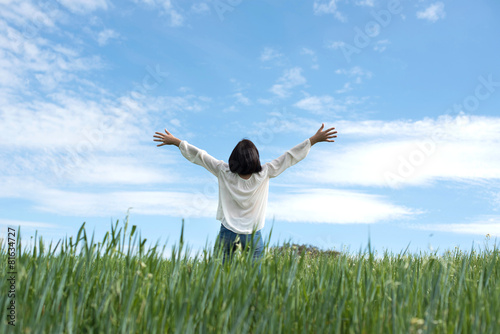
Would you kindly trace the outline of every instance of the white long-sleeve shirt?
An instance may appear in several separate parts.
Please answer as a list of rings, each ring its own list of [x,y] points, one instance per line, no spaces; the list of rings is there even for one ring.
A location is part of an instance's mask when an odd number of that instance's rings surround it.
[[[236,173],[230,171],[228,163],[214,158],[205,151],[194,146],[183,140],[179,143],[179,148],[183,156],[190,161],[205,168],[218,178],[219,190],[219,199],[216,217],[227,229],[240,234],[250,234],[253,230],[258,231],[264,227],[267,206],[269,186],[269,179],[277,176],[289,167],[297,163],[306,157],[311,147],[310,139],[306,139],[276,159],[262,165],[262,171],[258,173],[253,173],[249,179],[243,179]]]

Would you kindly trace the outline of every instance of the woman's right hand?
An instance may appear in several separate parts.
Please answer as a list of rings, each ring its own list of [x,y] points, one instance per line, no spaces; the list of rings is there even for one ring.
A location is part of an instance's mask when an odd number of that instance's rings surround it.
[[[333,142],[335,141],[330,139],[332,138],[336,138],[337,136],[337,131],[333,131],[336,129],[333,127],[326,130],[322,131],[324,127],[324,123],[322,123],[322,125],[318,131],[317,130],[316,134],[309,138],[311,143],[311,146],[318,142],[322,142],[324,141],[329,142]]]

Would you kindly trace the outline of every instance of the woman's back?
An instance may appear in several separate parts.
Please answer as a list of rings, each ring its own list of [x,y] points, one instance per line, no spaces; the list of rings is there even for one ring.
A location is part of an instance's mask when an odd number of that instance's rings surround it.
[[[237,233],[248,234],[264,228],[269,188],[269,179],[277,176],[289,167],[295,164],[306,157],[311,147],[310,139],[306,139],[274,160],[263,165],[260,172],[252,173],[246,180],[238,174],[231,171],[229,164],[211,157],[208,153],[184,141],[179,145],[180,152],[190,161],[206,168],[218,178],[219,188],[219,198],[216,218],[227,228]]]

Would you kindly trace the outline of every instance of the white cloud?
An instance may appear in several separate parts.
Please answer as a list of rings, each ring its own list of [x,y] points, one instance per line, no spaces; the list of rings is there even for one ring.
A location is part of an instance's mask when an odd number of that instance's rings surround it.
[[[133,213],[148,215],[163,215],[184,218],[211,217],[215,217],[217,206],[216,198],[209,198],[201,194],[195,193],[168,191],[126,191],[93,193],[60,191],[62,190],[47,189],[44,196],[39,197],[35,206],[38,210],[66,215],[89,216],[106,216],[120,214],[126,211],[129,207],[133,208]]]
[[[188,93],[192,92],[192,89],[191,88],[186,86],[183,86],[179,88],[178,91],[182,93]]]
[[[328,143],[315,149],[305,163],[312,172],[303,175],[308,181],[321,180],[324,184],[341,185],[354,185],[392,187],[413,186],[429,186],[437,181],[446,180],[462,182],[486,182],[500,179],[500,156],[497,152],[500,141],[500,118],[494,117],[461,115],[454,118],[450,116],[442,116],[435,119],[427,118],[415,121],[366,121],[362,122],[340,121],[332,123],[339,133],[334,148],[327,147]],[[333,148],[336,154],[331,154]]]
[[[71,11],[75,13],[79,13],[84,14],[101,9],[105,10],[108,8],[108,4],[106,0],[58,0],[59,3],[66,7]]]
[[[345,42],[341,41],[335,41],[330,43],[326,46],[329,48],[335,49],[336,50],[344,46],[345,46]]]
[[[13,220],[11,219],[0,219],[0,225],[18,227],[16,226],[35,228],[61,228],[58,225],[49,223],[32,221]]]
[[[99,45],[102,46],[106,45],[110,39],[117,38],[121,35],[115,31],[111,29],[105,29],[98,33],[97,40]]]
[[[161,131],[163,125],[159,123],[166,119],[174,119],[174,125],[180,126],[179,121],[175,121],[176,110],[197,112],[198,99],[194,97],[167,97],[142,99],[120,98],[113,100],[105,98],[93,101],[64,94],[52,95],[52,102],[38,101],[16,104],[9,101],[0,115],[0,172],[5,178],[33,175],[49,183],[124,185],[153,184],[170,183],[182,178],[176,171],[159,169],[157,160],[158,152],[152,137],[155,131]],[[163,161],[177,161],[179,157],[171,156]],[[161,117],[156,113],[161,112]],[[188,135],[184,133],[186,140]]]
[[[87,165],[72,176],[71,181],[76,184],[82,185],[84,184],[107,185],[140,185],[170,183],[178,180],[182,177],[172,169],[160,168],[157,160],[152,158],[156,152],[152,152],[157,148],[152,146],[151,148],[145,148],[141,150],[141,158],[139,161],[137,157],[140,153],[138,152],[132,156],[117,156],[113,157],[107,156],[97,156],[93,158],[93,162]]]
[[[192,4],[191,9],[194,13],[201,14],[205,14],[210,12],[210,8],[208,4],[204,2],[202,2],[200,3]]]
[[[301,54],[307,54],[313,56],[311,57],[315,57],[315,52],[312,50],[304,47],[303,49],[302,47]]]
[[[82,142],[86,145],[73,147],[68,145],[64,150],[58,151],[51,149],[42,149],[31,152],[25,151],[17,154],[11,150],[3,152],[0,156],[3,160],[0,164],[0,172],[5,180],[13,180],[19,184],[27,183],[23,178],[34,177],[40,179],[45,184],[56,184],[60,186],[71,185],[121,186],[134,185],[155,185],[175,182],[182,177],[178,171],[168,165],[179,161],[180,157],[173,152],[157,148],[152,138],[154,130],[148,136],[151,140],[151,145],[132,146],[128,153],[120,152],[104,154],[98,147],[93,147],[90,142]]]
[[[243,105],[250,105],[251,103],[250,99],[242,94],[243,93],[239,92],[232,95],[236,98],[236,102]]]
[[[143,3],[151,7],[159,8],[162,15],[166,15],[170,17],[170,26],[175,27],[183,26],[185,19],[183,15],[173,6],[171,0],[132,0],[136,3]],[[198,9],[202,9],[199,6]]]
[[[153,156],[158,154],[152,138],[153,133],[162,128],[156,125],[180,112],[198,112],[204,109],[211,99],[190,94],[181,96],[148,96],[150,88],[146,88],[142,79],[156,69],[144,70],[143,77],[137,77],[139,83],[136,88],[130,83],[131,91],[123,96],[114,95],[89,79],[90,72],[103,67],[101,59],[96,56],[81,56],[82,51],[38,37],[24,38],[17,44],[8,39],[13,30],[5,21],[0,20],[0,74],[7,74],[0,76],[0,100],[2,107],[0,114],[0,171],[4,185],[8,182],[11,191],[2,186],[2,196],[25,197],[29,190],[20,193],[15,190],[26,184],[25,178],[35,176],[46,184],[87,184],[108,186],[171,183],[180,177],[174,170],[161,170]],[[107,31],[101,39],[101,44],[115,33]],[[131,158],[130,153],[142,159]],[[37,88],[44,93],[37,94]],[[185,138],[189,138],[189,133],[185,134]]]
[[[199,217],[214,218],[216,213],[218,200],[215,182],[213,192],[198,191],[103,191],[99,192],[69,191],[54,189],[35,183],[29,185],[25,183],[13,191],[19,191],[23,197],[32,201],[34,208],[44,212],[56,213],[60,215],[81,216],[89,217],[96,216],[106,216],[122,214],[131,206],[136,214],[153,215],[163,215],[182,218],[195,218]],[[420,211],[392,204],[388,200],[381,196],[343,190],[327,189],[308,189],[280,195],[270,194],[266,218],[270,220],[274,217],[279,220],[290,222],[332,223],[336,224],[357,223],[374,223],[385,220],[410,218],[421,213]]]
[[[312,63],[311,68],[317,70],[315,69],[319,69],[319,67],[316,52],[310,49],[304,47],[301,51],[301,54],[309,55],[311,57]]]
[[[345,110],[345,108],[341,105],[332,97],[328,95],[322,96],[313,96],[307,97],[301,100],[294,104],[295,107],[309,111],[315,114],[323,114],[332,111],[336,112]]]
[[[356,66],[349,69],[338,69],[334,72],[337,74],[341,74],[345,75],[350,78],[351,78],[351,80],[345,83],[342,89],[337,90],[336,93],[345,93],[353,89],[352,85],[355,84],[360,84],[363,82],[363,78],[370,78],[372,77],[372,73],[370,71],[366,71],[361,68],[362,67]]]
[[[357,0],[355,3],[356,5],[361,6],[374,7],[375,3],[375,0]]]
[[[257,138],[262,138],[262,133],[266,134],[263,139],[269,139],[268,135],[274,136],[275,134],[292,133],[299,135],[311,135],[309,132],[317,126],[317,122],[308,118],[298,118],[292,113],[287,111],[287,107],[280,110],[277,108],[273,108],[273,111],[269,112],[265,121],[253,122],[251,127],[248,131],[248,126],[244,125],[244,129],[242,129]],[[275,154],[281,154],[288,148],[278,147],[277,148],[269,145],[269,141],[266,141],[261,150],[274,153],[272,159],[276,158]],[[258,146],[258,142],[254,143]]]
[[[21,103],[13,103],[7,106],[4,113],[0,115],[0,146],[5,148],[34,149],[48,148],[61,149],[68,146],[76,147],[79,143],[88,142],[86,134],[96,134],[107,139],[98,140],[99,150],[105,151],[121,147],[120,141],[125,140],[124,144],[130,144],[130,137],[118,138],[112,135],[116,129],[120,128],[133,134],[137,134],[137,127],[128,123],[132,118],[126,111],[127,109],[117,101],[108,101],[104,100],[100,103],[66,95],[53,95],[53,102],[38,100]],[[36,137],[29,136],[26,134],[36,134]]]
[[[373,49],[373,50],[381,53],[385,51],[387,49],[387,45],[391,44],[390,43],[389,40],[385,39],[386,40],[380,40],[376,42],[375,43]]]
[[[55,21],[60,15],[57,4],[47,3],[42,3],[38,6],[28,1],[15,1],[14,3],[4,3],[0,12],[0,16],[17,26],[22,27],[22,30],[18,33],[23,39],[35,37],[41,29],[53,28],[55,25]],[[6,23],[2,22],[0,23],[3,25]]]
[[[288,97],[290,94],[290,90],[295,87],[306,83],[306,79],[302,75],[302,69],[298,67],[293,68],[289,69],[284,72],[283,76],[278,79],[278,83],[271,87],[270,91],[279,97],[282,98]]]
[[[131,206],[135,213],[150,215],[165,215],[179,217],[215,217],[217,206],[217,193],[213,191],[207,191],[207,186],[212,185],[215,180],[204,178],[196,181],[201,190],[186,191],[186,177],[182,184],[178,184],[177,188],[183,190],[177,191],[172,184],[168,187],[173,190],[161,191],[139,191],[133,190],[127,191],[110,191],[105,189],[98,191],[75,190],[75,185],[65,190],[53,186],[60,186],[59,181],[51,185],[45,180],[41,181],[28,176],[20,178],[15,177],[7,178],[0,178],[1,193],[0,198],[20,198],[32,202],[32,207],[36,210],[70,216],[108,216],[124,213]]]
[[[493,203],[497,208],[498,209],[500,209],[500,192],[496,193],[491,194],[492,198],[491,199]]]
[[[269,105],[273,104],[273,101],[269,99],[258,98],[257,101],[259,103],[265,105]]]
[[[2,106],[0,117],[0,171],[6,177],[17,175],[30,175],[34,172],[43,179],[63,175],[66,181],[71,176],[82,183],[133,184],[150,183],[154,181],[169,182],[169,178],[156,169],[144,165],[144,155],[142,165],[116,158],[113,164],[109,153],[122,154],[139,151],[145,138],[151,138],[154,131],[159,129],[154,125],[164,117],[172,116],[178,112],[197,112],[203,110],[211,100],[202,96],[187,95],[181,96],[145,96],[149,91],[142,86],[123,96],[116,96],[86,78],[86,73],[103,67],[100,58],[93,56],[83,57],[74,49],[51,42],[39,37],[24,40],[17,46],[10,45],[0,34],[0,49],[7,50],[0,58],[0,74],[5,73],[0,79],[0,99]],[[31,94],[32,88],[38,81],[45,94]],[[97,159],[99,165],[91,165],[88,159]],[[0,24],[0,30],[6,31],[9,26]],[[19,92],[30,94],[29,98],[19,96]],[[72,90],[74,82],[79,85],[76,91]],[[57,88],[57,92],[49,92],[53,88]],[[118,133],[128,133],[124,137]],[[144,69],[144,76],[149,74]]]
[[[172,0],[162,0],[163,9],[166,15],[170,16],[170,22],[171,26],[175,27],[182,26],[184,22],[184,17],[177,10],[173,8],[171,1]]]
[[[342,133],[358,136],[369,137],[380,136],[397,138],[404,137],[414,139],[428,139],[432,133],[436,133],[445,139],[452,141],[498,141],[500,132],[500,117],[469,115],[463,113],[455,116],[449,115],[442,115],[435,118],[428,117],[418,120],[395,120],[389,121],[373,120],[359,121],[355,122],[351,121],[344,121],[338,122],[345,128]],[[463,138],[465,133],[467,134],[467,139]]]
[[[326,0],[328,1],[320,0],[315,0],[313,6],[313,11],[315,15],[332,14],[333,14],[336,19],[343,22],[347,21],[346,17],[340,12],[339,12],[337,8],[337,4],[340,0]]]
[[[269,47],[265,47],[260,56],[260,60],[263,62],[267,62],[272,60],[281,59],[283,56],[283,54],[278,52],[278,51],[273,48]]]
[[[432,4],[424,10],[422,11],[418,11],[416,15],[418,17],[416,18],[427,20],[432,22],[436,22],[437,20],[445,18],[446,14],[444,10],[444,3],[442,2],[437,2],[433,4]]]
[[[449,232],[454,233],[474,235],[481,235],[485,237],[488,235],[493,238],[494,237],[500,237],[500,216],[485,216],[472,221],[467,223],[434,224],[417,225],[413,225],[410,227],[417,229],[432,231]]]
[[[31,249],[35,246],[33,237],[37,230],[39,232],[43,231],[43,240],[49,240],[53,237],[59,239],[65,235],[63,234],[69,232],[68,226],[62,225],[58,225],[51,223],[35,221],[30,221],[11,219],[0,219],[0,245],[4,245],[8,236],[8,228],[14,228],[17,236],[17,230],[20,229],[20,234],[23,238],[23,247]],[[29,239],[30,234],[33,238]]]
[[[351,91],[353,89],[351,85],[351,82],[346,82],[342,88],[335,91],[336,93],[341,94]]]
[[[83,56],[75,50],[49,41],[43,38],[35,36],[31,38],[26,38],[14,29],[4,22],[0,22],[0,50],[4,50],[0,59],[0,73],[6,74],[0,77],[0,85],[17,92],[21,89],[24,91],[29,91],[35,87],[48,91],[52,90],[61,83],[74,82],[82,83],[81,75],[75,74],[104,67],[103,62],[100,57],[95,55],[87,56]]]
[[[234,105],[230,105],[232,106],[227,107],[222,110],[224,112],[237,112],[241,111]]]
[[[169,122],[176,127],[180,127],[181,125],[181,124],[180,120],[173,118],[175,119],[170,119],[170,121]]]
[[[359,223],[374,223],[391,219],[399,219],[412,216],[420,213],[420,211],[396,205],[390,203],[381,196],[361,193],[352,191],[329,189],[311,189],[309,190],[295,191],[289,194],[281,195],[270,195],[270,201],[267,212],[268,219],[275,216],[277,220],[281,220],[292,222],[331,223],[336,224]]]
[[[321,115],[330,115],[337,116],[339,113],[348,111],[353,105],[360,104],[364,102],[365,98],[358,98],[353,96],[349,96],[344,98],[335,98],[329,95],[325,95],[321,96],[309,96],[302,99],[295,103],[294,107],[309,111],[314,114]]]
[[[371,78],[372,74],[370,71],[366,71],[362,69],[362,68],[358,66],[355,66],[349,69],[338,69],[334,72],[337,74],[343,74],[348,76],[349,77],[364,77]]]

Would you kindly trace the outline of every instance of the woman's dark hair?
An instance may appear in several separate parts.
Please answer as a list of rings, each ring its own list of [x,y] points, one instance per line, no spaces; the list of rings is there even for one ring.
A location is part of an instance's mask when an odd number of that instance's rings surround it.
[[[259,153],[256,147],[253,142],[247,139],[242,139],[235,147],[232,152],[229,158],[229,167],[231,172],[240,174],[244,175],[262,171],[262,167],[260,163]]]

